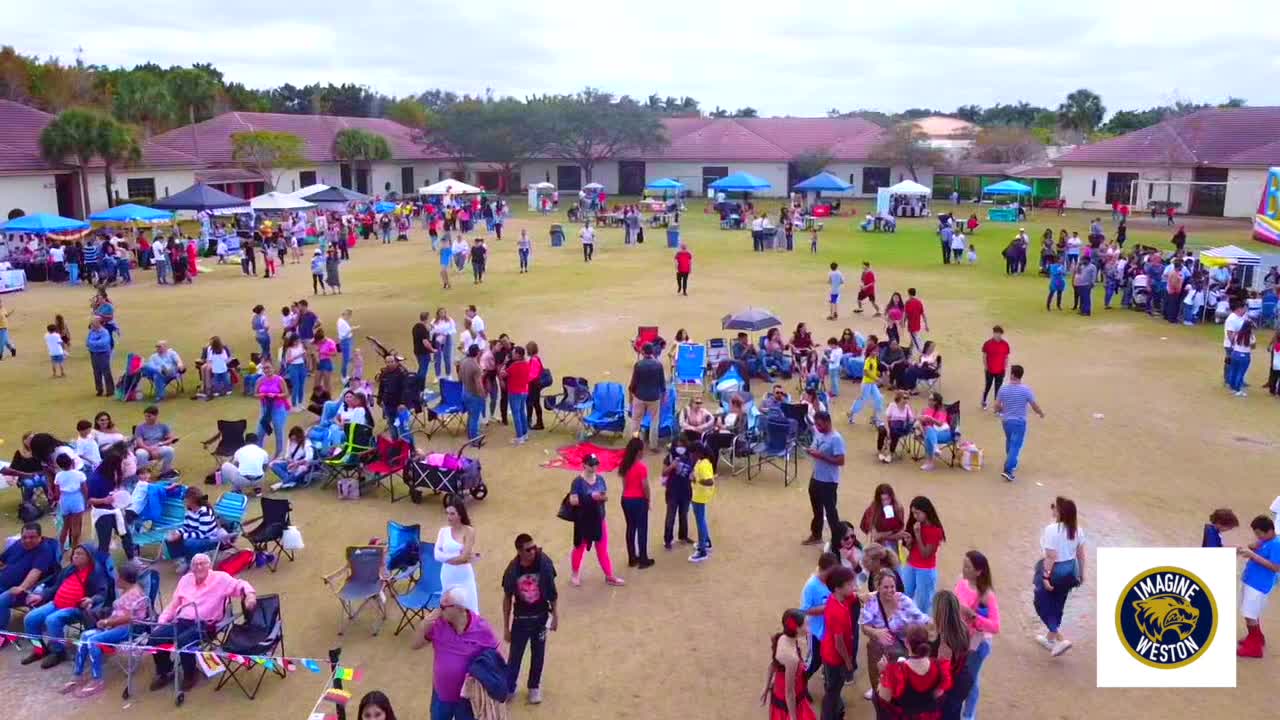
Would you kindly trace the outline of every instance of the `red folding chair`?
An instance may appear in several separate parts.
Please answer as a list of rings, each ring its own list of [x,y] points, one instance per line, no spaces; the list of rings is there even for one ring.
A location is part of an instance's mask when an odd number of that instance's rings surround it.
[[[387,488],[393,503],[397,500],[394,490],[395,475],[400,474],[404,483],[403,475],[412,454],[413,446],[406,440],[402,439],[394,440],[386,436],[380,436],[377,443],[375,459],[365,467],[366,473],[381,486]]]
[[[656,342],[659,338],[659,326],[639,326],[637,330],[637,335],[631,346],[638,357],[643,354],[643,348],[645,344]]]

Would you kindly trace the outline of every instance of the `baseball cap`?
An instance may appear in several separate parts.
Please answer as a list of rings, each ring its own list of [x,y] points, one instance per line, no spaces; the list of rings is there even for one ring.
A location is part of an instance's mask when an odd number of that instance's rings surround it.
[[[583,462],[584,466],[595,467],[599,466],[599,461],[598,457],[594,454],[588,454],[583,458]]]

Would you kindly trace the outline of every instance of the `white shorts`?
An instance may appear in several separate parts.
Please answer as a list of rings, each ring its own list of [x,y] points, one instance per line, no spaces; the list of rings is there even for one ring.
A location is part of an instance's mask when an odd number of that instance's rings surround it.
[[[1252,620],[1259,620],[1264,611],[1269,599],[1269,594],[1260,592],[1256,589],[1246,585],[1242,585],[1241,594],[1241,613],[1244,618]]]

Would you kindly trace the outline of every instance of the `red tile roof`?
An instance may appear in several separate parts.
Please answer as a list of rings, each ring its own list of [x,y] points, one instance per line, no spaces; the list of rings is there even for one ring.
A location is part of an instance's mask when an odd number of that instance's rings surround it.
[[[1255,166],[1262,167],[1280,164],[1280,107],[1246,107],[1205,109],[1112,139],[1080,147],[1055,159],[1053,164],[1072,165],[1100,165]]]
[[[867,159],[871,149],[883,139],[884,129],[860,118],[672,118],[663,120],[670,142],[669,146],[645,156],[649,160],[726,162],[787,162],[807,151],[821,148],[831,152],[836,161],[858,161]]]
[[[334,138],[342,129],[357,128],[376,133],[387,139],[394,160],[438,159],[443,156],[413,141],[413,130],[388,119],[266,113],[228,112],[192,126],[183,127],[155,136],[152,141],[170,148],[198,156],[207,162],[217,164],[233,164],[231,135],[242,132],[261,131],[287,132],[300,136],[304,142],[303,155],[308,161],[318,163],[336,161],[333,151]]]

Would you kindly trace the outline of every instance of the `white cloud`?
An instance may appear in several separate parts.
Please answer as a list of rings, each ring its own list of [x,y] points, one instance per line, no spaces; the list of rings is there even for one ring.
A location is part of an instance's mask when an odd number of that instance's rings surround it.
[[[7,10],[7,39],[23,52],[72,58],[80,46],[87,62],[110,65],[214,63],[229,79],[254,87],[352,81],[398,96],[436,87],[475,93],[491,88],[500,95],[571,92],[588,85],[641,98],[651,93],[697,97],[705,108],[754,106],[764,114],[815,115],[831,107],[898,110],[915,105],[951,109],[962,104],[1026,101],[1052,107],[1078,86],[1096,90],[1109,108],[1143,108],[1176,99],[1217,102],[1235,94],[1255,104],[1280,104],[1275,74],[1280,33],[1269,0],[1218,0],[1210,6],[1172,6],[1164,13],[1145,5],[1099,0],[1075,0],[1068,8],[1011,3],[965,7],[948,0],[921,0],[877,6],[819,1],[658,4],[633,2],[546,4],[497,0],[463,3],[434,0],[312,0],[282,4],[251,0],[144,0],[110,5],[74,0],[60,4],[21,3]]]

